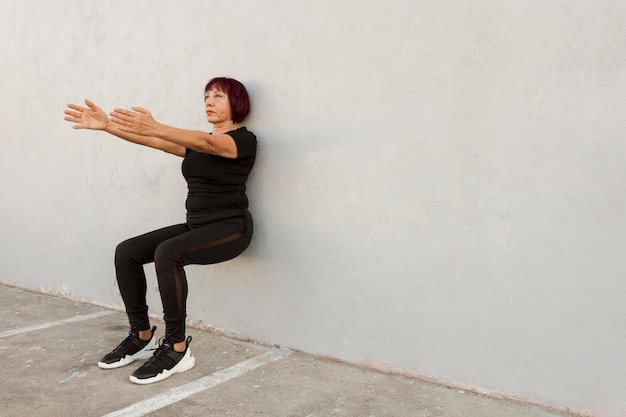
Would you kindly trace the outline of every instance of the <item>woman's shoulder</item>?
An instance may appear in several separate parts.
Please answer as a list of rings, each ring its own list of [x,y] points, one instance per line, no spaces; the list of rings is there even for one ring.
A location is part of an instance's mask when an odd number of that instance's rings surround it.
[[[257,140],[255,135],[244,126],[234,130],[226,133],[234,139],[238,152],[238,158],[252,157],[256,154]]]
[[[234,130],[227,132],[227,134],[233,137],[237,136],[239,137],[243,137],[256,138],[255,134],[252,131],[248,130],[246,126],[242,126]]]

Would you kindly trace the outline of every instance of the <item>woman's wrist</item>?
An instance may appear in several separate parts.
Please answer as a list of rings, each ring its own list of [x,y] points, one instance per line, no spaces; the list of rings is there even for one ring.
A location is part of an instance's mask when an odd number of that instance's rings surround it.
[[[115,134],[115,133],[119,133],[120,131],[117,124],[108,119],[106,124],[104,128],[102,130],[108,133]]]

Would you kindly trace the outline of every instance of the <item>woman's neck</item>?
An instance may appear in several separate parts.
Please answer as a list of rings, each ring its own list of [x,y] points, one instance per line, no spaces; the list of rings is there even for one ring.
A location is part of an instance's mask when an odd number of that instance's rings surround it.
[[[237,124],[232,121],[227,121],[229,122],[224,122],[216,124],[213,124],[213,133],[216,134],[221,133],[225,133],[237,129]]]

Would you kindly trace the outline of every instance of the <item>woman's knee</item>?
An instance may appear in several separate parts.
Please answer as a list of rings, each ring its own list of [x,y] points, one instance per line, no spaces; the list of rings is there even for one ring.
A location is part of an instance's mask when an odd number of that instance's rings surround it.
[[[132,238],[124,241],[118,244],[115,250],[115,265],[125,265],[129,263],[133,263],[133,261],[137,261],[138,253],[138,248]]]
[[[180,250],[173,245],[170,241],[165,241],[158,245],[154,254],[154,261],[157,268],[161,265],[175,261],[180,255]]]

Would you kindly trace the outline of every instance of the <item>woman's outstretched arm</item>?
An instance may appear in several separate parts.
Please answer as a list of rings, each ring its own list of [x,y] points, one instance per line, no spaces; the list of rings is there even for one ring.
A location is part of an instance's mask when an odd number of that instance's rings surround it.
[[[207,153],[220,156],[227,158],[237,158],[238,152],[234,139],[230,135],[220,132],[215,132],[215,124],[213,134],[198,130],[194,130],[182,129],[162,124],[156,121],[152,116],[151,112],[141,107],[132,107],[132,110],[122,109],[117,108],[110,114],[113,122],[118,125],[118,129],[124,132],[152,137],[172,143],[182,147],[192,149],[198,152]],[[232,127],[237,127],[233,123]]]
[[[121,130],[119,125],[111,121],[105,112],[91,101],[86,98],[85,103],[86,107],[74,104],[68,104],[65,114],[64,120],[74,123],[73,128],[80,129],[101,130],[125,140],[134,143],[156,149],[182,157],[184,157],[186,152],[185,147],[172,142],[151,136],[144,136]]]

